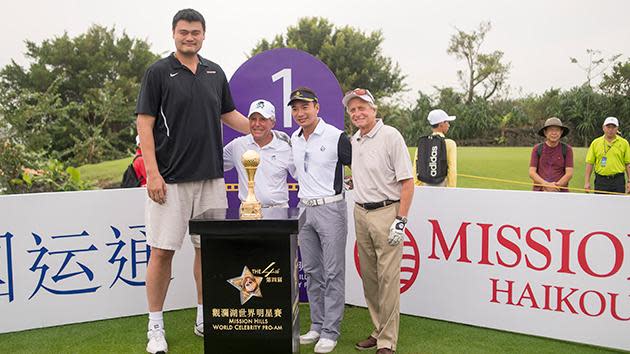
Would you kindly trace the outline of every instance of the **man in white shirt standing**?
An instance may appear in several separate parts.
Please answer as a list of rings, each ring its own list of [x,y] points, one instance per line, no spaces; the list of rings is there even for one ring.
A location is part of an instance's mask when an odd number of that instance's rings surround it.
[[[305,87],[300,87],[291,93],[289,103],[292,109],[292,117],[300,127],[291,137],[296,173],[299,184],[300,207],[304,210],[301,218],[298,237],[302,259],[303,269],[307,279],[307,292],[310,306],[311,322],[309,331],[300,337],[300,344],[308,344],[317,342],[314,348],[315,353],[328,353],[335,349],[340,332],[340,324],[343,317],[345,298],[345,251],[347,232],[347,208],[343,192],[343,165],[350,165],[352,156],[351,146],[348,138],[344,132],[329,124],[319,117],[319,101],[314,91]]]
[[[275,107],[269,102],[259,98],[251,103],[248,116],[250,130],[250,134],[236,138],[226,145],[223,150],[224,171],[236,168],[239,182],[239,198],[242,202],[246,199],[248,180],[246,171],[241,160],[242,154],[248,150],[254,150],[260,154],[260,162],[255,175],[255,195],[263,207],[288,207],[288,193],[287,174],[295,175],[295,171],[289,138],[286,134],[272,130],[276,122],[275,113]]]
[[[374,328],[369,336],[356,344],[355,348],[362,351],[377,349],[376,354],[391,354],[396,351],[398,338],[400,309],[400,272],[403,244],[408,212],[413,198],[414,186],[411,162],[403,136],[394,128],[384,124],[382,119],[377,119],[377,108],[374,97],[368,90],[358,88],[346,93],[342,101],[353,123],[359,130],[351,137],[352,149],[352,168],[354,183],[354,210],[355,228],[362,280],[365,298]]]

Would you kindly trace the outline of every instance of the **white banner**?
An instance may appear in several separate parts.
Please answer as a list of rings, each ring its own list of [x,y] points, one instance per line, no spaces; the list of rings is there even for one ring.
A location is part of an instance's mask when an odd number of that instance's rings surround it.
[[[568,193],[553,193],[417,187],[410,214],[401,270],[401,312],[425,317],[621,349],[630,350],[630,261],[626,254],[630,249],[630,198],[623,196],[602,196]],[[346,303],[365,306],[357,265],[352,208],[348,208],[350,228],[347,247]]]
[[[401,276],[401,309],[403,313],[541,336],[630,350],[630,262],[625,255],[630,248],[629,198],[621,196],[600,196],[580,194],[433,188],[417,188],[410,215]],[[116,190],[0,196],[0,333],[146,313],[145,280],[147,250],[143,222],[145,189]],[[176,253],[166,309],[195,307],[196,299],[192,270],[193,251],[190,242],[185,242],[182,250]],[[351,206],[347,248],[346,303],[365,305],[357,268]],[[352,193],[348,193],[348,204],[352,206]]]
[[[147,191],[143,189],[115,190],[0,196],[0,333],[147,313],[144,281],[148,256],[144,226],[144,202]],[[165,306],[166,310],[196,307],[196,293],[192,271],[193,248],[190,242],[185,242],[182,250],[175,255],[171,283]]]

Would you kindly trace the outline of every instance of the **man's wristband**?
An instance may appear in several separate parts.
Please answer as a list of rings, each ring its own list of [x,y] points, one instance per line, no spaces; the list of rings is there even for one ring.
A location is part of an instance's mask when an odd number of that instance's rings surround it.
[[[403,216],[396,216],[396,219],[404,223],[405,225],[407,222],[407,218]]]

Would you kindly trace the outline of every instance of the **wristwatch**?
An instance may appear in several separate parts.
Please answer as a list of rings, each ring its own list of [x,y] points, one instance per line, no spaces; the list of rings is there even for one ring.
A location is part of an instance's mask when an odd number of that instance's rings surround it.
[[[402,223],[406,224],[408,220],[407,219],[406,217],[402,216],[396,216],[396,219],[401,221]]]

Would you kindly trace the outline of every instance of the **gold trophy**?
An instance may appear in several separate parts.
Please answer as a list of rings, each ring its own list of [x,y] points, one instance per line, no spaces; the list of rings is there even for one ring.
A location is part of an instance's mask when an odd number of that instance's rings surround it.
[[[241,160],[247,172],[248,184],[248,191],[246,200],[241,203],[240,210],[240,215],[241,219],[262,219],[261,206],[255,195],[254,188],[254,179],[257,168],[260,162],[260,156],[255,150],[248,150],[242,155]]]

